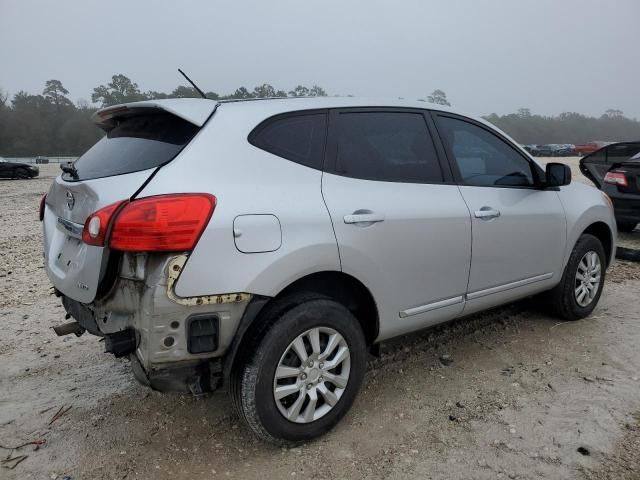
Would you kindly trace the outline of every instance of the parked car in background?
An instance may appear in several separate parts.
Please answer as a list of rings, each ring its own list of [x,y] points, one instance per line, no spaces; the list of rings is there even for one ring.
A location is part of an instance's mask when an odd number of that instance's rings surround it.
[[[579,165],[583,174],[593,181],[595,185],[608,195],[613,203],[617,226],[620,231],[629,232],[635,229],[640,220],[640,141],[610,144],[582,158]]]
[[[521,146],[529,153],[534,156],[538,156],[538,149],[536,144],[526,144]]]
[[[581,156],[590,154],[601,148],[615,142],[595,141],[594,142],[590,142],[583,144],[579,144],[574,146],[574,150],[575,154]]]
[[[16,162],[11,162],[0,156],[0,178],[29,179],[39,175],[39,168],[31,164]]]
[[[49,158],[45,156],[37,156],[35,159],[35,163],[38,164],[48,164],[49,162]]]
[[[156,100],[119,105],[100,110],[91,118],[107,135],[75,162],[63,165],[42,203],[45,270],[72,321],[57,328],[59,334],[88,332],[104,337],[105,351],[130,358],[138,380],[160,391],[204,392],[227,387],[240,417],[261,439],[290,446],[329,431],[352,406],[364,376],[368,349],[378,342],[536,294],[545,294],[544,303],[563,319],[575,320],[590,315],[597,303],[616,247],[615,222],[610,202],[595,187],[571,181],[571,169],[562,163],[548,163],[544,169],[506,135],[487,122],[460,115],[444,107],[417,102],[322,97],[222,102],[203,99]]]
[[[571,144],[558,144],[557,146],[556,153],[555,151],[556,156],[570,156],[575,155],[575,145]]]
[[[538,144],[537,147],[536,152],[536,156],[545,157],[549,157],[553,156],[554,149],[553,145],[549,144]]]
[[[575,146],[571,144],[545,144],[541,145],[537,145],[534,154],[535,156],[552,157],[569,156],[574,154],[574,150]]]

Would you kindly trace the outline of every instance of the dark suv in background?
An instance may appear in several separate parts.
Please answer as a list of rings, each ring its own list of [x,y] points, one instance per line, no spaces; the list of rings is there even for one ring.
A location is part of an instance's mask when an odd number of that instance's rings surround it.
[[[618,229],[623,232],[632,232],[640,221],[640,141],[610,144],[580,159],[580,168],[583,174],[593,181],[597,187],[607,194],[613,202]]]

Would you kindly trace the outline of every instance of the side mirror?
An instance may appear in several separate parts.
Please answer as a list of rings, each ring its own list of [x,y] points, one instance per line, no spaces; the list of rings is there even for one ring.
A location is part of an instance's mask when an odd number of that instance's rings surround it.
[[[550,187],[557,187],[567,185],[571,183],[572,176],[570,167],[564,164],[560,163],[551,162],[546,164],[546,170],[545,168],[546,177],[546,181],[545,186]]]

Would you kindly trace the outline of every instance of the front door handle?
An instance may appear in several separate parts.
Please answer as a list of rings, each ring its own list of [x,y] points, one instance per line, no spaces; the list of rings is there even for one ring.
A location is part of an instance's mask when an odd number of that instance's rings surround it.
[[[353,214],[347,215],[343,217],[345,224],[353,224],[365,226],[375,223],[384,221],[384,216],[380,214],[372,213],[374,212],[366,213],[360,213],[354,212]]]
[[[501,214],[499,210],[494,209],[490,207],[483,207],[479,210],[476,210],[474,213],[475,217],[480,219],[487,220],[496,218],[500,217]]]

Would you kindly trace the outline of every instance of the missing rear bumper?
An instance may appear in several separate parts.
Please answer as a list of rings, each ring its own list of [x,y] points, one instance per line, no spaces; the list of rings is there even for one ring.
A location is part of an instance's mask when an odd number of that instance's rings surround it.
[[[117,273],[117,278],[108,293],[88,305],[61,295],[68,316],[73,316],[81,328],[105,339],[105,351],[119,357],[128,356],[134,360],[134,371],[139,381],[157,390],[199,393],[217,389],[219,367],[234,339],[240,322],[253,294],[239,293],[184,298],[174,295],[174,286],[187,259],[187,255],[143,254],[123,254]]]

